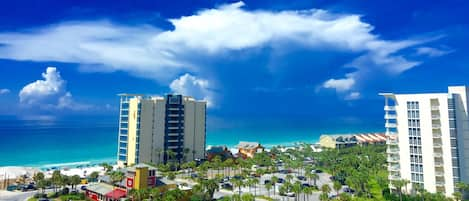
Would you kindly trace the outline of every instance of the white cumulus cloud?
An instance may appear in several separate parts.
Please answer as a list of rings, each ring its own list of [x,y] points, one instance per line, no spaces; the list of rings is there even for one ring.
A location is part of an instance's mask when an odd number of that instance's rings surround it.
[[[105,21],[83,21],[65,22],[37,28],[27,32],[8,32],[0,33],[0,58],[7,59],[35,61],[52,61],[78,63],[82,65],[84,69],[92,71],[125,71],[137,76],[154,79],[167,85],[180,74],[188,71],[199,72],[202,67],[193,59],[194,54],[204,55],[209,59],[218,59],[217,55],[228,51],[267,47],[285,50],[285,46],[293,47],[299,46],[317,50],[325,49],[358,54],[346,67],[357,68],[357,72],[345,80],[330,80],[328,86],[338,85],[343,90],[354,90],[352,82],[366,82],[363,74],[372,72],[378,68],[391,74],[398,74],[419,64],[419,61],[409,61],[399,51],[426,42],[418,40],[385,40],[373,33],[373,26],[361,19],[360,15],[352,14],[338,14],[319,9],[274,11],[264,10],[245,10],[243,1],[209,9],[200,10],[192,15],[169,19],[174,28],[170,30],[162,30],[151,25],[123,25]]]
[[[0,95],[5,94],[11,93],[10,92],[10,90],[5,88],[1,89],[0,90]]]
[[[350,73],[346,75],[346,78],[336,79],[330,79],[323,83],[323,87],[325,88],[329,88],[334,89],[339,92],[341,92],[349,90],[354,86],[355,82],[354,78],[353,77],[353,73]]]
[[[66,86],[66,81],[62,79],[60,74],[55,67],[47,67],[46,71],[42,74],[43,80],[37,80],[24,86],[20,92],[19,91],[20,104],[27,107],[38,107],[41,109],[51,110],[52,109],[59,109],[82,110],[88,109],[92,106],[83,104],[76,103],[73,99],[71,93],[67,91]]]
[[[214,105],[213,98],[214,93],[212,89],[210,88],[209,81],[207,80],[198,78],[187,73],[172,81],[170,85],[170,88],[172,92],[184,95],[187,95],[192,96],[197,99],[201,99],[207,101],[207,107],[211,107]]]

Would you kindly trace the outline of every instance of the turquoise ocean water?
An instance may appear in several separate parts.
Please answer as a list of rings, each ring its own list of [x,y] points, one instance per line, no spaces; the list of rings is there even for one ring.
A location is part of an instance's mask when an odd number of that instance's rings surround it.
[[[105,119],[85,119],[63,121],[53,120],[0,120],[0,166],[20,166],[47,167],[86,165],[97,164],[103,162],[115,162],[117,149],[117,121]],[[286,126],[275,124],[271,126],[265,124],[254,127],[242,128],[220,128],[212,129],[208,125],[207,132],[207,145],[226,145],[233,148],[239,141],[257,141],[268,147],[274,145],[288,145],[298,142],[317,142],[321,133],[341,133],[364,132],[381,131],[381,123],[369,124],[354,124],[333,123],[303,123],[298,126],[290,124]]]

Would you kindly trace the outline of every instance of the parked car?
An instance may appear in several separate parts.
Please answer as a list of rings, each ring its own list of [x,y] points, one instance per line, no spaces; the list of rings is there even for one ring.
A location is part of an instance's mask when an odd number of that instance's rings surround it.
[[[191,175],[192,178],[197,178],[199,176],[195,173],[194,173],[192,174]]]
[[[30,185],[26,185],[22,186],[21,191],[26,192],[24,191],[36,190],[36,187],[32,184],[28,184]]]
[[[233,186],[229,183],[224,183],[224,185],[223,183],[221,187],[224,189],[232,190],[233,188]]]
[[[311,185],[307,183],[303,183],[302,186],[303,188],[307,187],[311,187]]]
[[[302,181],[306,181],[306,177],[302,176],[297,176],[297,179]]]
[[[295,193],[291,192],[288,192],[284,194],[287,196],[290,197],[295,197]]]
[[[86,190],[86,186],[84,185],[79,188],[84,191]]]
[[[278,178],[277,183],[284,183],[286,181],[282,178]]]
[[[269,184],[267,183],[272,183],[271,180],[264,180],[264,185]]]
[[[353,194],[355,191],[352,189],[348,187],[344,187],[346,188],[343,188],[343,192]]]

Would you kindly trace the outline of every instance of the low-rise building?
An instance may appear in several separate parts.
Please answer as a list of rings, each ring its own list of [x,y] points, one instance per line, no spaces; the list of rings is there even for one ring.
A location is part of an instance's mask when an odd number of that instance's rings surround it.
[[[206,151],[207,155],[207,160],[210,161],[215,157],[218,156],[220,156],[222,160],[227,160],[225,159],[232,158],[233,156],[233,155],[229,149],[225,146],[212,146]]]
[[[260,153],[264,152],[264,148],[260,143],[256,142],[240,142],[237,147],[238,147],[238,156],[244,158],[253,158],[255,153]]]
[[[359,133],[357,134],[327,134],[321,135],[320,139],[320,143],[321,147],[328,148],[344,148],[353,146],[357,145],[380,144],[385,144],[386,142],[386,137],[384,133]]]
[[[127,189],[138,189],[136,190],[155,187],[155,186],[157,182],[157,169],[154,167],[144,164],[139,164],[128,168],[126,168],[126,172],[125,185]]]
[[[86,191],[85,194],[88,199],[95,201],[116,201],[121,199],[122,198],[126,197],[126,190],[112,186],[112,185],[104,183],[97,183],[95,184],[91,184],[86,187]]]

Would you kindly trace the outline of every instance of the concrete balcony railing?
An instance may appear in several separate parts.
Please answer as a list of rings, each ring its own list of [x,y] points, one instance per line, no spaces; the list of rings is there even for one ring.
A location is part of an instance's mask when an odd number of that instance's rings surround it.
[[[438,110],[439,110],[439,106],[431,106],[431,110],[435,111]]]
[[[435,162],[435,167],[443,167],[444,164],[441,162]]]
[[[394,171],[392,172],[400,171],[400,166],[398,165],[392,165],[388,166],[388,171]]]
[[[436,186],[440,187],[444,187],[445,183],[444,181],[436,181],[436,184],[435,182]]]
[[[433,133],[433,138],[441,138],[442,134],[441,136],[441,133]]]
[[[440,115],[432,115],[432,120],[436,120],[440,119]]]
[[[433,146],[435,148],[441,148],[442,146],[442,144],[440,143],[434,143]]]
[[[389,135],[397,135],[397,132],[392,131],[388,131],[384,134]]]
[[[396,139],[388,139],[386,142],[386,144],[391,145],[398,145],[398,140]]]
[[[393,114],[388,114],[384,115],[384,118],[387,119],[396,119],[397,117],[397,115]]]
[[[394,175],[389,175],[388,178],[390,180],[399,180],[400,178],[400,176]]]
[[[441,158],[443,155],[440,153],[435,153],[433,154],[435,158]]]
[[[388,154],[395,154],[399,153],[399,149],[397,148],[388,148],[387,151]]]
[[[173,111],[179,111],[181,109],[179,108],[168,108],[168,110]]]
[[[396,110],[395,106],[384,106],[384,110],[387,111],[395,111]]]
[[[432,124],[432,128],[435,129],[440,129],[441,128],[441,124]]]
[[[396,128],[397,126],[397,124],[395,123],[385,123],[385,127],[388,128]]]
[[[444,177],[444,172],[442,171],[436,171],[435,174],[435,176],[440,177]]]
[[[387,162],[392,163],[398,163],[399,162],[399,158],[397,157],[388,157],[387,160]]]

